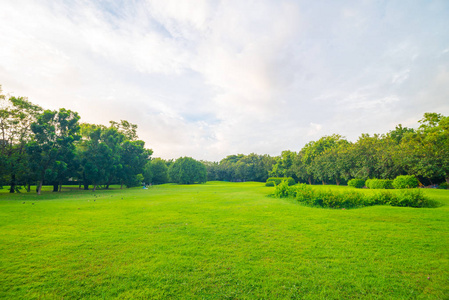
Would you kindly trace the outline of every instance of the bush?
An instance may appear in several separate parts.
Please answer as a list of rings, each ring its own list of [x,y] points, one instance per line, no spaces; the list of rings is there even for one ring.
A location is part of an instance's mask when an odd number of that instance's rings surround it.
[[[300,202],[308,204],[308,202],[312,200],[313,199],[315,194],[313,189],[309,186],[306,184],[299,184],[295,186],[295,198]]]
[[[274,187],[275,186],[275,182],[273,181],[267,181],[265,185],[265,186],[270,187]]]
[[[446,182],[444,182],[438,185],[438,189],[448,189],[449,187],[448,183]]]
[[[419,181],[418,183],[418,179],[415,176],[411,175],[399,175],[401,176],[397,176],[393,181],[393,185],[395,189],[414,188],[418,187]]]
[[[392,201],[393,202],[397,200],[396,199],[397,196],[393,193],[389,191],[380,191],[375,194],[370,196],[368,196],[367,201],[369,204],[370,205],[390,205]]]
[[[425,196],[421,189],[415,189],[413,190],[405,190],[401,191],[396,195],[398,196],[389,203],[393,206],[410,207],[436,207],[438,202],[431,200]]]
[[[274,185],[278,185],[285,180],[287,181],[289,186],[291,186],[296,184],[295,180],[291,177],[269,177],[266,182],[274,182]]]
[[[408,207],[436,207],[438,203],[425,197],[421,190],[403,190],[396,194],[389,191],[381,191],[371,196],[352,190],[343,192],[327,191],[318,191],[306,184],[300,184],[293,186],[288,186],[288,182],[283,182],[275,188],[275,196],[279,198],[293,197],[299,202],[305,205],[316,207],[333,208],[352,208],[376,205],[407,206]]]
[[[291,190],[290,192],[291,188],[289,186],[287,181],[283,181],[275,187],[275,197],[280,198],[284,198],[289,196],[292,195]]]
[[[354,179],[356,178],[349,180],[348,182],[348,186],[350,186],[356,188],[363,188],[365,185],[365,180],[361,179]]]
[[[350,208],[361,207],[369,205],[368,199],[361,193],[353,191],[343,192],[345,193],[335,192],[330,190],[326,191],[315,191],[309,187],[305,186],[297,189],[296,200],[301,203],[311,206],[319,207],[332,208]]]
[[[393,180],[385,179],[367,179],[365,183],[366,187],[367,187],[370,189],[393,189]]]

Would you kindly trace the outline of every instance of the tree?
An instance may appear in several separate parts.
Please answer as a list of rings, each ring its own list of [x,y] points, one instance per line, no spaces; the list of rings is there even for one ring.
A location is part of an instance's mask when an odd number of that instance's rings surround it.
[[[317,141],[312,141],[305,145],[301,151],[301,173],[302,171],[301,178],[307,178],[309,184],[312,184],[314,178],[321,180],[324,185],[328,176],[326,174],[326,167],[322,159],[319,159],[319,156],[323,154],[327,150],[338,146],[343,138],[339,135],[335,134],[330,136],[325,136],[321,138]]]
[[[85,187],[85,189],[88,189],[89,182],[93,184],[94,192],[99,184],[109,182],[111,177],[113,176],[112,171],[116,162],[113,158],[114,155],[111,149],[102,139],[102,133],[105,128],[98,126],[91,126],[89,131],[86,131],[87,136],[83,142],[83,151],[81,154],[81,158],[83,169],[83,176]]]
[[[197,161],[192,158],[188,157],[181,157],[174,162],[169,169],[169,175],[172,181],[176,183],[185,184],[202,183],[206,182],[207,178],[207,174],[206,167],[201,162]]]
[[[144,172],[144,168],[150,157],[152,153],[152,150],[144,148],[145,144],[144,141],[138,140],[135,141],[125,140],[121,146],[120,159],[120,163],[122,167],[119,173],[118,177],[123,188],[123,183],[128,187],[136,186],[140,184],[140,182],[136,176]]]
[[[271,170],[269,175],[273,177],[296,177],[296,175],[292,168],[295,158],[297,154],[294,152],[289,150],[285,150],[284,152],[283,150],[280,156],[275,158],[276,163],[273,166]],[[299,178],[294,178],[297,179]]]
[[[75,112],[62,108],[57,111],[46,110],[38,116],[37,121],[31,124],[31,129],[34,134],[34,140],[28,143],[27,147],[27,151],[30,156],[30,162],[31,168],[37,176],[38,184],[37,193],[40,195],[43,182],[45,178],[49,178],[53,179],[57,177],[60,170],[60,165],[69,163],[68,159],[75,150],[74,142],[81,138],[78,134],[80,128],[78,123],[79,115]]]
[[[433,178],[444,178],[449,184],[449,118],[437,113],[425,113],[423,118],[418,122],[421,124],[419,128],[416,132],[412,132],[406,135],[401,142],[401,146],[402,160],[405,167],[410,175],[417,175],[428,179],[432,182]]]
[[[145,182],[149,183],[158,184],[163,184],[168,182],[169,181],[168,174],[168,170],[167,163],[163,160],[160,158],[155,158],[149,161],[148,161],[145,167],[144,174],[144,178]]]
[[[121,120],[120,122],[110,121],[111,127],[116,128],[120,133],[124,135],[126,139],[130,141],[134,141],[138,139],[137,132],[137,125],[129,122],[125,120]]]
[[[2,182],[10,185],[10,192],[13,193],[22,184],[29,183],[32,178],[31,174],[28,170],[28,159],[26,151],[26,145],[31,139],[32,133],[31,128],[31,124],[36,121],[36,117],[42,110],[42,108],[33,104],[23,97],[7,97],[2,94],[0,85],[0,178],[0,187]]]

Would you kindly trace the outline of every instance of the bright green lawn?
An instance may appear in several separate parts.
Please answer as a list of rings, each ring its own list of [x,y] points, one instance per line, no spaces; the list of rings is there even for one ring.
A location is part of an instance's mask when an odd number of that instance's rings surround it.
[[[427,194],[444,205],[437,208],[409,208],[378,206],[347,210],[336,210],[304,207],[291,200],[266,197],[275,190],[260,183],[232,183],[212,182],[202,185],[168,185],[156,186],[146,190],[139,189],[96,191],[65,190],[61,193],[44,192],[42,196],[24,193],[11,196],[3,191],[0,195],[0,298],[19,299],[143,298],[178,299],[283,299],[288,298],[313,299],[449,299],[449,190],[425,190]],[[348,187],[331,187],[341,189]]]

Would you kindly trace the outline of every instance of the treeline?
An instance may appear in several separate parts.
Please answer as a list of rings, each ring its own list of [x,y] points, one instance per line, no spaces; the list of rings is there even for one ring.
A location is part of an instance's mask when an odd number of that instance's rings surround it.
[[[11,193],[17,192],[25,186],[29,193],[32,185],[36,185],[36,192],[40,194],[43,185],[53,185],[53,191],[60,191],[63,184],[76,184],[87,190],[91,185],[95,191],[98,187],[107,189],[113,184],[129,187],[137,186],[146,183],[160,184],[170,182],[186,184],[206,182],[207,172],[204,164],[189,157],[184,157],[174,160],[151,159],[152,150],[145,148],[145,142],[138,139],[137,126],[123,119],[119,122],[111,121],[109,126],[81,123],[78,113],[62,108],[58,110],[45,110],[40,106],[33,104],[23,97],[8,97],[2,94],[0,85],[0,188],[8,186]]]
[[[288,150],[282,152],[280,156],[274,157],[252,153],[248,155],[230,155],[218,162],[197,161],[189,157],[183,157],[176,160],[151,159],[152,150],[145,148],[145,143],[137,138],[137,125],[124,120],[117,122],[111,121],[109,126],[81,123],[78,113],[62,108],[58,110],[46,110],[22,97],[7,97],[0,92],[0,187],[9,186],[12,193],[25,186],[29,192],[31,185],[36,185],[39,194],[43,184],[52,184],[54,191],[59,191],[62,184],[75,183],[87,190],[91,184],[94,190],[98,187],[107,188],[112,184],[130,187],[146,183],[160,184],[170,182],[186,184],[207,182],[205,180],[235,181],[255,181],[264,182],[270,177],[292,177],[297,182],[313,184],[345,184],[351,179],[393,179],[400,175],[413,175],[426,184],[440,183],[445,180],[449,183],[449,117],[436,113],[425,113],[417,129],[400,126],[385,134],[362,134],[356,142],[351,142],[336,134],[310,142],[297,152]]]
[[[385,134],[362,134],[356,142],[351,142],[337,134],[323,137],[316,141],[312,141],[307,144],[298,152],[287,150],[282,152],[280,156],[275,157],[254,154],[246,155],[230,155],[218,163],[205,162],[207,168],[208,180],[251,181],[259,181],[264,182],[269,177],[292,177],[298,182],[313,184],[345,184],[351,179],[355,178],[364,179],[393,179],[400,175],[415,175],[425,184],[433,184],[445,181],[449,183],[449,117],[436,113],[425,113],[417,129],[409,128],[399,125],[393,130]]]
[[[30,186],[37,184],[36,193],[40,194],[43,183],[54,185],[54,191],[60,191],[62,184],[70,182],[84,185],[85,190],[92,184],[94,191],[100,184],[107,189],[111,183],[129,186],[134,186],[140,184],[143,171],[153,151],[145,148],[145,143],[138,139],[136,132],[137,126],[126,121],[117,122],[111,121],[109,126],[83,123],[79,122],[80,116],[75,112],[62,108],[58,110],[45,110],[39,106],[33,104],[23,97],[7,97],[0,93],[0,186],[8,185],[11,193],[17,191],[24,186],[30,191]]]
[[[368,179],[376,178],[381,179],[393,179],[400,175],[415,175],[424,183],[432,184],[441,182],[445,180],[449,183],[449,118],[437,113],[425,113],[420,121],[418,129],[408,128],[399,125],[393,130],[385,134],[375,134],[371,136],[363,133],[356,142],[349,142],[339,135],[326,136],[307,144],[297,153],[289,151],[283,151],[271,173],[276,176],[290,176],[300,181],[310,183],[333,183],[337,184],[344,183],[353,178]]]

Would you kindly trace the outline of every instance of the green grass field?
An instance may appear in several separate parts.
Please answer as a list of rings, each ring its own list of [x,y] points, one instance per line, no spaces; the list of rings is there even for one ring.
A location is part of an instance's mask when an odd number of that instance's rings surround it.
[[[360,299],[449,299],[449,190],[425,190],[426,194],[443,204],[437,208],[410,208],[378,206],[344,210],[335,210],[305,207],[290,199],[278,199],[266,196],[275,190],[260,183],[236,183],[210,182],[202,185],[163,185],[144,190],[140,189],[87,191],[64,189],[62,193],[53,193],[47,190],[40,197],[32,193],[9,195],[5,189],[0,192],[0,298],[17,299],[127,299]],[[331,187],[340,190],[349,187]]]

